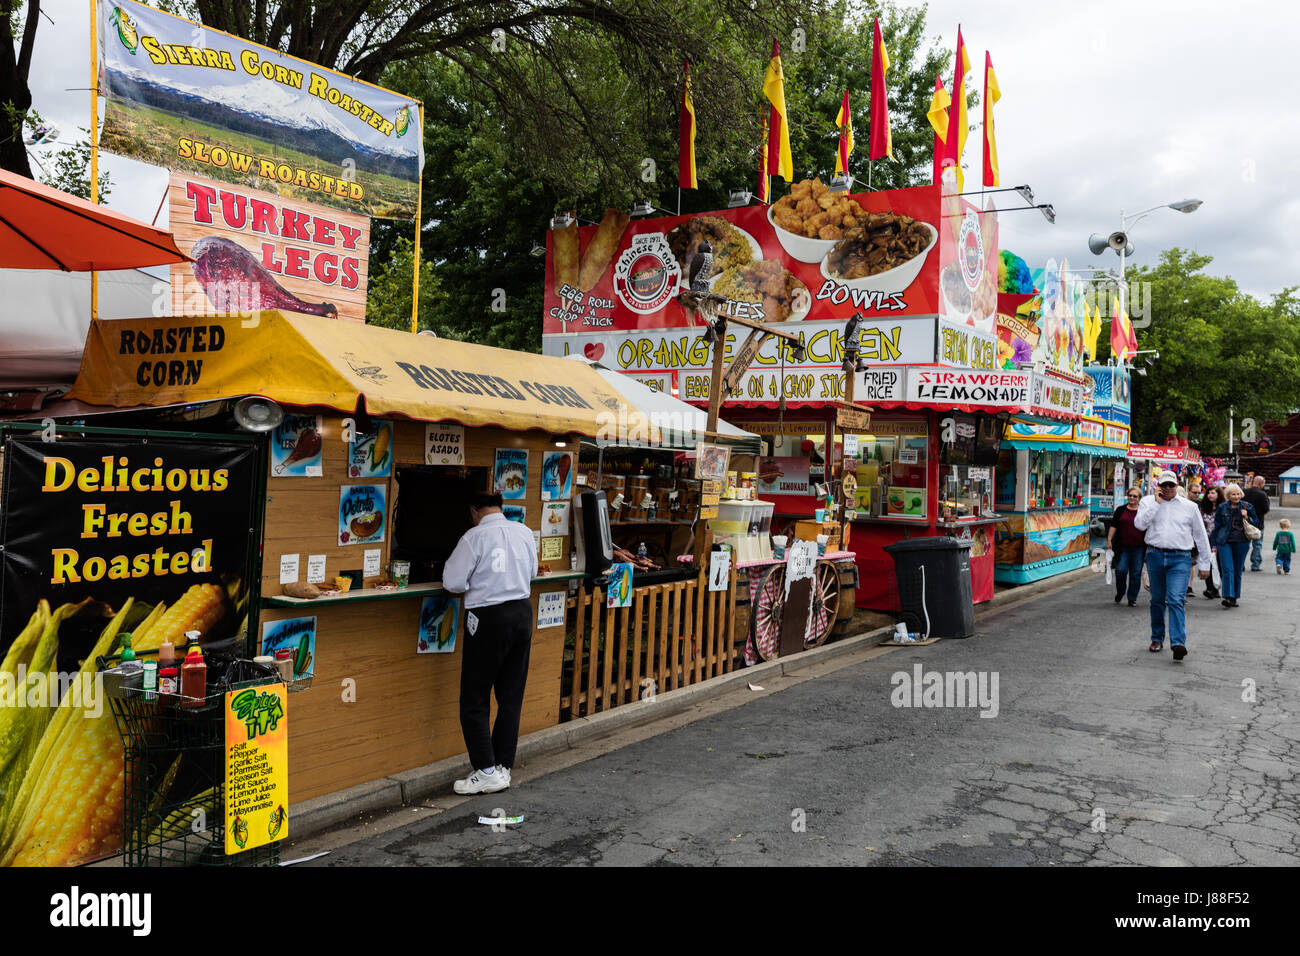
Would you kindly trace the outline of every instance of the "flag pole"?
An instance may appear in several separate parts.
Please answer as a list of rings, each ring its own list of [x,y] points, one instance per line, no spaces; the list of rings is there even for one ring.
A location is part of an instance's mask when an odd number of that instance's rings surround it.
[[[418,331],[418,302],[421,246],[422,194],[422,169],[419,169],[417,179],[417,204],[415,222],[415,232],[413,254],[413,280],[412,293],[413,297],[410,324],[410,332],[415,335]],[[418,104],[419,134],[422,139],[423,131],[423,106],[422,102]]]
[[[98,204],[98,123],[97,119],[98,107],[97,84],[98,79],[97,0],[90,0],[91,85],[90,90],[91,113],[90,122],[90,157],[89,194],[90,202]],[[98,297],[97,274],[93,268],[90,273],[90,307],[92,320],[98,319]]]

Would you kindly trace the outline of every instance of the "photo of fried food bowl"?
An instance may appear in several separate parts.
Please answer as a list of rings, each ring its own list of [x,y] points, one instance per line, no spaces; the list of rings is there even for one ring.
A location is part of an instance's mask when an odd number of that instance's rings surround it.
[[[938,230],[928,223],[891,213],[870,214],[862,224],[848,231],[844,239],[837,243],[821,264],[821,274],[851,289],[885,293],[902,292],[916,280],[929,254],[938,242]]]
[[[667,273],[658,256],[646,255],[637,260],[633,265],[630,272],[631,285],[636,294],[644,298],[652,298],[662,290],[667,282]]]
[[[787,254],[798,261],[808,264],[820,263],[848,231],[868,215],[857,202],[844,193],[832,193],[818,178],[794,183],[789,194],[769,206],[767,215],[779,242]]]

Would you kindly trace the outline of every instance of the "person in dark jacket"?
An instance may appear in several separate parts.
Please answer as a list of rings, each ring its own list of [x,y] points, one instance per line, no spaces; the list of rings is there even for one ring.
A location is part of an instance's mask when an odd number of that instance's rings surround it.
[[[1221,486],[1210,486],[1205,491],[1199,503],[1208,536],[1213,537],[1215,518],[1218,507],[1225,500]],[[1222,595],[1211,579],[1205,581],[1204,598],[1209,599],[1219,599]],[[1215,561],[1218,555],[1213,555]]]
[[[1135,527],[1134,521],[1141,498],[1141,492],[1135,487],[1128,490],[1127,504],[1122,505],[1115,510],[1109,532],[1107,545],[1114,553],[1114,576],[1116,591],[1114,600],[1117,605],[1127,594],[1128,606],[1134,607],[1141,588],[1141,573],[1145,559],[1145,533]]]
[[[1270,509],[1270,499],[1265,489],[1266,479],[1261,475],[1256,475],[1243,491],[1243,499],[1252,506],[1260,521],[1259,528],[1263,529],[1263,522]],[[1262,571],[1263,551],[1262,537],[1251,542],[1250,557],[1251,570],[1257,572]]]
[[[1222,603],[1225,608],[1237,607],[1245,561],[1250,549],[1251,542],[1245,530],[1247,524],[1252,525],[1262,531],[1262,521],[1257,515],[1252,505],[1244,500],[1242,489],[1234,483],[1227,486],[1226,490],[1228,501],[1221,504],[1216,512],[1214,532],[1211,538],[1212,545],[1216,547],[1221,571],[1223,598]]]

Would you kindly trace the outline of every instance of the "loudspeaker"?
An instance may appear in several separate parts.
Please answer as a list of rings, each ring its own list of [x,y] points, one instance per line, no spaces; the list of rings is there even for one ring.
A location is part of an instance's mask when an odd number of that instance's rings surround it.
[[[1106,237],[1101,236],[1098,234],[1092,234],[1088,240],[1088,246],[1091,252],[1095,255],[1100,255],[1109,248]]]

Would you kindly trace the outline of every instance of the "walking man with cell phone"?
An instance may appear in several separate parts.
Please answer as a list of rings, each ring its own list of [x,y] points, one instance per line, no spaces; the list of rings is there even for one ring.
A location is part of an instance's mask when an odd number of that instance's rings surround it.
[[[1178,494],[1178,477],[1173,471],[1165,470],[1158,476],[1158,493],[1142,498],[1134,522],[1135,527],[1145,533],[1146,561],[1151,591],[1150,608],[1151,632],[1149,652],[1162,652],[1166,630],[1166,613],[1168,617],[1168,633],[1174,661],[1182,661],[1186,654],[1185,600],[1191,572],[1192,551],[1198,555],[1198,577],[1204,580],[1210,577],[1210,544],[1199,509],[1195,503]]]

